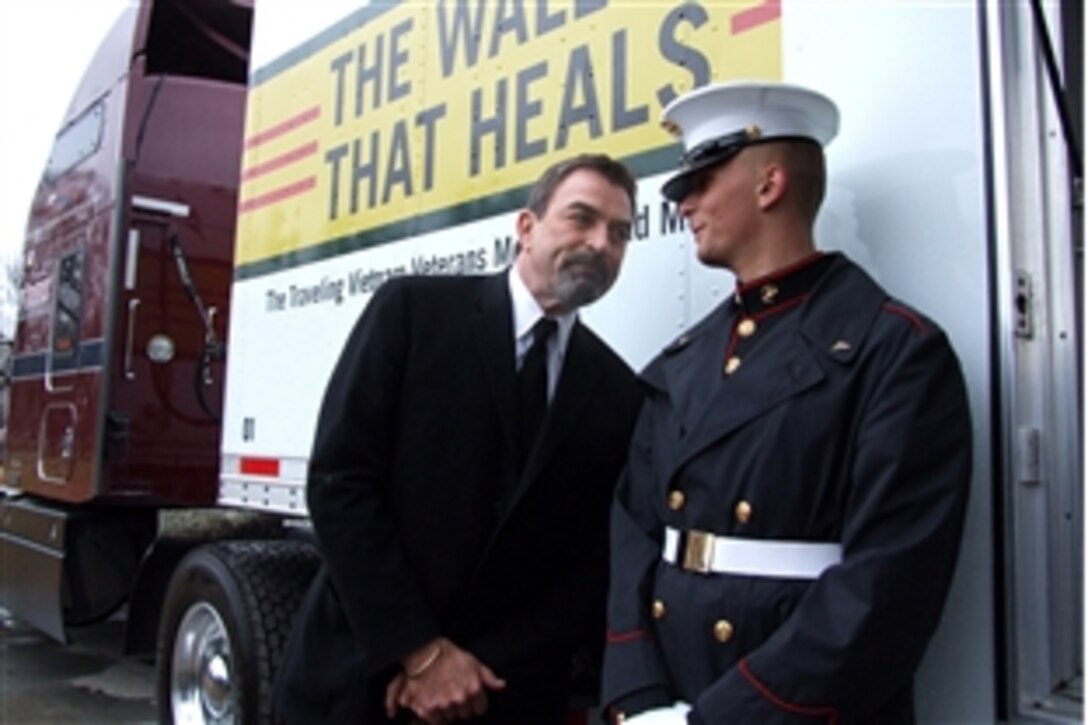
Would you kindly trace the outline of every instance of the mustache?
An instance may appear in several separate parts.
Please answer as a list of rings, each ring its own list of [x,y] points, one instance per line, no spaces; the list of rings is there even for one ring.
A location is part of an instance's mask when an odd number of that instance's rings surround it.
[[[561,267],[563,270],[567,270],[578,267],[583,268],[588,268],[589,271],[602,279],[608,280],[610,273],[609,266],[604,256],[596,252],[589,250],[581,250],[573,252],[565,258]]]

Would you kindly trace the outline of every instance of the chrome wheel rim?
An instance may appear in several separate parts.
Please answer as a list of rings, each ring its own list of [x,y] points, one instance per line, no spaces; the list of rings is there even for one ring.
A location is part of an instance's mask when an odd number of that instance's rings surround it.
[[[189,606],[178,626],[172,655],[171,708],[175,723],[182,725],[206,723],[227,725],[239,721],[240,708],[237,701],[238,693],[234,685],[233,660],[228,631],[217,611],[204,601]]]

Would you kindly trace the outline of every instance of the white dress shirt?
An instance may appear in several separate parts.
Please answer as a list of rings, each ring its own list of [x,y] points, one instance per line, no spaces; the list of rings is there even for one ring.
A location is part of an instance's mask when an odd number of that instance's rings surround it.
[[[515,266],[511,266],[507,276],[513,308],[512,313],[514,328],[516,369],[520,370],[521,364],[533,341],[532,328],[544,314],[541,308],[526,286]],[[547,361],[548,383],[547,392],[549,404],[553,398],[556,386],[562,367],[571,332],[577,316],[574,311],[553,318],[559,324],[556,333],[548,341]]]

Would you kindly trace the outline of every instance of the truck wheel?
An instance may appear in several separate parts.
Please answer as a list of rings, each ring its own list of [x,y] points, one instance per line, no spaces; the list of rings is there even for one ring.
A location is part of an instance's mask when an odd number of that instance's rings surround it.
[[[263,724],[272,722],[272,687],[293,620],[308,585],[320,563],[316,551],[308,544],[291,541],[238,541],[203,545],[186,555],[171,580],[164,603],[158,646],[158,699],[161,723]]]

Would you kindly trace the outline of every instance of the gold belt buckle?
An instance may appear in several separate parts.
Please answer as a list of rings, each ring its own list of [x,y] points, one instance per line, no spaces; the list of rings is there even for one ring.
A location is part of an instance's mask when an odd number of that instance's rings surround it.
[[[682,566],[684,570],[702,573],[711,573],[714,555],[715,535],[708,532],[696,530],[689,530],[685,535]]]

